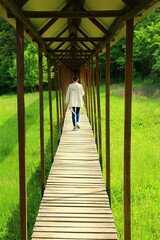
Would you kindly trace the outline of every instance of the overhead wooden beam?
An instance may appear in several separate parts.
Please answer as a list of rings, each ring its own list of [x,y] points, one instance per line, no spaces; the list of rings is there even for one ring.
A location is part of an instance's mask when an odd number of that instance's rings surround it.
[[[59,37],[69,29],[69,26],[67,26],[55,37]],[[49,46],[54,42],[52,41],[47,45]]]
[[[105,46],[107,44],[113,40],[115,34],[117,33],[118,29],[121,29],[124,25],[126,21],[140,14],[144,8],[145,9],[146,9],[150,7],[160,1],[158,0],[146,0],[137,5],[133,8],[129,10],[128,11],[126,14],[119,18],[115,20],[111,26],[108,31],[109,31],[110,34],[107,36],[105,40],[100,43],[98,47],[95,51],[91,56],[92,57],[93,57],[102,50]]]
[[[123,10],[115,10],[97,11],[88,11],[84,10],[86,11],[23,11],[23,14],[28,18],[79,18],[102,17],[118,17],[122,16],[127,12]],[[14,17],[12,14],[8,13],[8,17]]]
[[[74,24],[74,25],[79,32],[86,38],[90,38],[89,37],[86,33],[83,33],[85,32],[81,30],[80,27],[76,26],[76,24]],[[91,42],[93,46],[97,48],[97,44],[93,42]]]
[[[18,0],[16,4],[18,4],[16,5],[21,8],[30,0]]]
[[[54,50],[57,50],[62,47],[65,43],[66,42],[63,42],[59,44]]]
[[[41,35],[49,29],[58,19],[59,18],[54,19],[56,18],[53,18],[39,31],[40,35]],[[71,1],[68,1],[67,5],[62,8],[61,11],[65,11],[69,9],[74,2],[74,0],[69,0]]]
[[[136,5],[140,3],[140,0],[122,0],[122,2],[123,2],[128,6],[131,8],[136,6]]]
[[[84,43],[84,42],[80,42],[80,44],[84,46],[87,50],[92,50],[88,47],[89,46]]]
[[[27,32],[30,36],[42,46],[43,50],[47,56],[47,52],[45,44],[42,39],[38,31],[37,30],[31,23],[24,15],[20,8],[16,5],[15,1],[11,0],[0,0],[3,6],[11,12],[15,17],[16,18],[24,25]]]
[[[71,49],[69,50],[54,50],[51,52],[56,53],[58,52],[63,53],[63,52],[66,53],[73,53],[71,52],[78,53],[91,53],[94,51],[85,50]]]
[[[106,39],[103,37],[99,37],[85,38],[86,37],[82,38],[78,38],[74,37],[75,38],[64,37],[58,38],[60,37],[55,38],[57,37],[53,38],[55,37],[47,37],[42,39],[44,40],[42,41],[49,42],[47,41],[60,42],[85,42],[98,41],[102,41]]]
[[[109,34],[109,32],[98,20],[93,17],[90,17],[89,20],[95,25],[97,25],[95,26],[101,30],[101,31],[107,35]],[[88,11],[78,2],[80,1],[77,1],[75,2],[76,6],[80,9],[78,10],[84,11]]]

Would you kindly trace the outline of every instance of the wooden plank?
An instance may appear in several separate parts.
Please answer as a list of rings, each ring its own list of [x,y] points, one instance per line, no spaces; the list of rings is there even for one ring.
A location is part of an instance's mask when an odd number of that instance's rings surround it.
[[[86,222],[82,222],[80,225],[78,222],[67,222],[63,221],[65,222],[47,221],[49,222],[41,221],[37,221],[36,223],[36,227],[40,227],[41,225],[41,227],[45,226],[50,227],[71,227],[69,226],[81,228],[86,227]],[[104,222],[96,222],[98,223],[93,222],[91,223],[87,223],[87,227],[92,228],[99,228],[97,227],[101,228],[106,227],[104,228],[114,227],[114,224],[112,223],[107,223],[107,224]]]
[[[50,239],[103,239],[117,239],[117,236],[113,218],[108,198],[103,180],[93,134],[92,130],[85,115],[81,114],[81,124],[82,128],[78,131],[72,133],[70,127],[68,127],[71,122],[71,116],[69,112],[67,112],[60,142],[50,173],[45,191],[42,199],[32,237],[32,240],[37,239],[47,240]]]
[[[62,239],[60,238],[69,239],[67,238],[76,239],[106,239],[104,240],[108,239],[113,240],[117,239],[117,235],[112,233],[81,233],[77,232],[79,233],[74,233],[74,236],[72,233],[62,232],[51,233],[45,232],[33,232],[33,239],[36,238],[40,239],[47,238],[47,239],[48,240],[48,238],[51,239],[59,238]]]

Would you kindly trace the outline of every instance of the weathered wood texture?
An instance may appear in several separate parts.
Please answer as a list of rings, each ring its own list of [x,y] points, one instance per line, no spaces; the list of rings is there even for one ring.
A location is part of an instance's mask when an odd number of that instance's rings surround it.
[[[32,236],[32,240],[65,239],[117,239],[117,235],[111,210],[110,209],[108,197],[106,193],[105,186],[103,181],[96,147],[91,127],[85,114],[81,114],[81,129],[77,131],[71,131],[72,127],[71,118],[71,113],[67,111],[64,123],[63,131],[58,149],[50,173],[39,210]]]

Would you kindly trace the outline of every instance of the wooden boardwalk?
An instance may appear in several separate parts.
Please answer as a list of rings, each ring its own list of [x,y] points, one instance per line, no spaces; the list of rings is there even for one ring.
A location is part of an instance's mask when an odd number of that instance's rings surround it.
[[[103,181],[96,147],[92,130],[87,117],[84,113],[81,116],[81,129],[77,131],[71,131],[72,127],[71,120],[71,113],[67,111],[63,131],[59,146],[51,169],[47,184],[36,221],[32,236],[32,240],[73,239],[104,239],[108,240],[114,239],[118,239],[112,214],[110,209],[108,197],[105,190],[105,186]]]

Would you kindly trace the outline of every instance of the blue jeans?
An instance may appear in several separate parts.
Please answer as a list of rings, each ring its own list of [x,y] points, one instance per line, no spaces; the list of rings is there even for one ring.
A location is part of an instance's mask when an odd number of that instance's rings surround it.
[[[77,122],[79,122],[80,112],[80,107],[72,107],[72,118],[73,126],[75,127]]]

